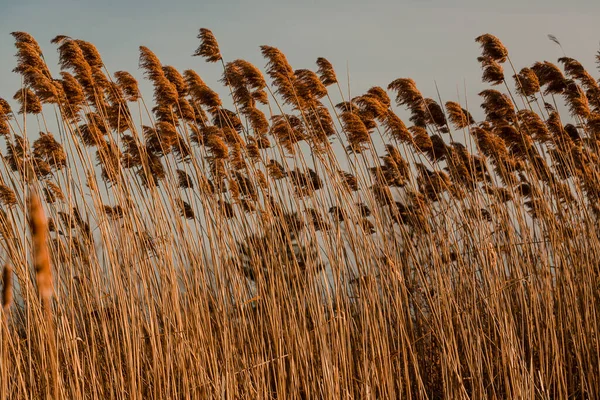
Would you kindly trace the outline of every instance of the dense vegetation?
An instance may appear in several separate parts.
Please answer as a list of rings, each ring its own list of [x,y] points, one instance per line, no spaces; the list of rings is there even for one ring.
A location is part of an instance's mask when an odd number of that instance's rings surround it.
[[[484,81],[495,87],[480,92],[482,121],[477,123],[464,103],[424,97],[411,79],[401,78],[353,98],[343,91],[332,65],[324,57],[317,60],[318,70],[293,69],[280,49],[262,45],[266,74],[245,60],[224,61],[212,31],[201,29],[196,55],[223,67],[222,81],[230,95],[224,100],[192,70],[182,72],[163,64],[150,49],[140,46],[140,67],[154,88],[153,103],[143,98],[135,78],[128,71],[108,72],[94,44],[64,36],[56,36],[61,72],[53,77],[37,42],[27,33],[15,31],[16,69],[23,83],[12,104],[0,98],[0,131],[3,154],[0,171],[0,255],[3,265],[0,379],[0,398],[130,399],[223,398],[600,398],[599,290],[600,146],[600,85],[578,61],[566,57],[516,70],[502,42],[488,33],[477,38]]]

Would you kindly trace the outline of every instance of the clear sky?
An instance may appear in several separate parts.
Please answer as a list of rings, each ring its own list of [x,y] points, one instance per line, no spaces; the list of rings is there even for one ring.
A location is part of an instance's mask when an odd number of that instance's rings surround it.
[[[15,64],[12,31],[19,30],[33,34],[42,47],[53,71],[57,72],[55,46],[49,43],[56,34],[64,34],[92,42],[98,47],[110,72],[125,69],[142,78],[137,65],[139,44],[147,46],[157,54],[163,63],[182,69],[193,68],[216,90],[220,67],[190,56],[198,45],[197,28],[206,27],[215,33],[226,61],[242,57],[262,68],[266,62],[260,57],[259,46],[265,44],[276,46],[284,52],[294,68],[315,68],[316,57],[325,56],[335,65],[339,78],[345,79],[348,64],[353,94],[360,94],[373,85],[385,86],[395,78],[412,77],[426,97],[436,97],[434,79],[438,83],[444,101],[453,99],[466,81],[469,100],[479,102],[475,95],[482,87],[479,81],[481,72],[476,59],[480,52],[474,38],[483,33],[491,33],[499,37],[508,48],[513,62],[518,69],[538,60],[556,61],[562,54],[560,48],[547,39],[546,35],[552,33],[560,39],[567,54],[578,59],[596,76],[600,75],[594,64],[594,55],[599,50],[600,32],[600,0],[508,0],[491,2],[483,0],[375,0],[371,1],[341,0],[305,1],[267,0],[239,1],[197,0],[96,0],[0,0],[0,97],[11,98],[20,85],[19,77],[11,71]]]

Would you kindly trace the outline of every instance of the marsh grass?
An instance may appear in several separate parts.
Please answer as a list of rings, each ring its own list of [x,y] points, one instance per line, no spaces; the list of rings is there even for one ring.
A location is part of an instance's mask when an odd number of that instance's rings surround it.
[[[14,32],[17,66],[24,86],[13,96],[18,110],[0,98],[0,132],[4,149],[0,181],[3,280],[0,366],[1,398],[195,398],[600,398],[599,293],[600,89],[596,80],[575,60],[563,56],[557,65],[545,61],[517,71],[500,39],[488,34],[478,37],[483,81],[495,86],[481,92],[481,109],[477,112],[458,102],[424,97],[412,79],[402,78],[353,98],[346,98],[332,64],[319,57],[316,70],[293,69],[280,49],[262,45],[266,73],[244,60],[225,60],[211,30],[200,29],[197,55],[221,68],[228,98],[223,100],[194,70],[179,71],[164,64],[148,47],[140,47],[140,67],[154,89],[152,102],[143,96],[133,75],[122,70],[110,75],[93,44],[61,35],[52,40],[59,52],[60,78],[53,77],[36,40],[25,32]],[[477,123],[472,114],[486,116]]]

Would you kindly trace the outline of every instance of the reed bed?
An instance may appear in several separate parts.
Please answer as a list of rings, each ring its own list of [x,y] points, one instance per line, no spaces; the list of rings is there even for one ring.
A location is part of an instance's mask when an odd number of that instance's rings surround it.
[[[331,62],[319,57],[315,69],[294,69],[279,48],[260,46],[266,65],[263,70],[246,61],[225,59],[211,30],[201,29],[194,61],[222,70],[224,97],[207,85],[197,72],[165,65],[148,47],[140,46],[139,67],[154,89],[152,100],[142,94],[135,77],[127,71],[108,72],[94,44],[64,35],[51,40],[59,52],[60,75],[52,75],[37,41],[26,32],[14,32],[17,71],[23,84],[10,103],[0,98],[0,131],[3,154],[0,171],[0,239],[3,270],[0,364],[0,399],[58,398],[73,399],[325,398],[330,399],[395,398],[600,398],[599,318],[600,290],[600,85],[578,61],[564,56],[555,64],[545,61],[517,70],[501,40],[487,33],[477,38],[483,80],[491,86],[480,93],[481,106],[470,110],[467,102],[443,101],[438,92],[427,98],[408,77],[351,97],[344,92]]]

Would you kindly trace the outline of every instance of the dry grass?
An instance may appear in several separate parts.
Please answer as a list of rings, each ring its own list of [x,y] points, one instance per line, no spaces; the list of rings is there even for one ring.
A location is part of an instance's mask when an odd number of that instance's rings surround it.
[[[16,33],[17,67],[24,84],[14,96],[19,110],[0,98],[0,132],[4,149],[0,179],[0,217],[3,275],[0,363],[0,398],[122,398],[126,399],[217,398],[600,398],[599,315],[600,86],[576,59],[560,58],[560,67],[547,61],[516,71],[504,45],[492,35],[480,35],[482,79],[499,88],[483,90],[481,109],[471,110],[463,103],[425,97],[411,79],[402,78],[349,100],[343,95],[333,66],[323,57],[317,61],[318,71],[293,69],[280,49],[262,45],[267,74],[244,60],[224,61],[213,32],[202,28],[196,54],[224,69],[222,81],[231,97],[223,100],[192,69],[182,73],[166,65],[148,48],[140,47],[140,66],[155,90],[152,105],[144,98],[133,75],[123,71],[109,75],[95,46],[63,35],[54,39],[60,55],[61,78],[53,78],[37,42],[27,33]],[[406,123],[395,113],[390,93],[406,112]],[[471,113],[486,116],[477,123]]]

